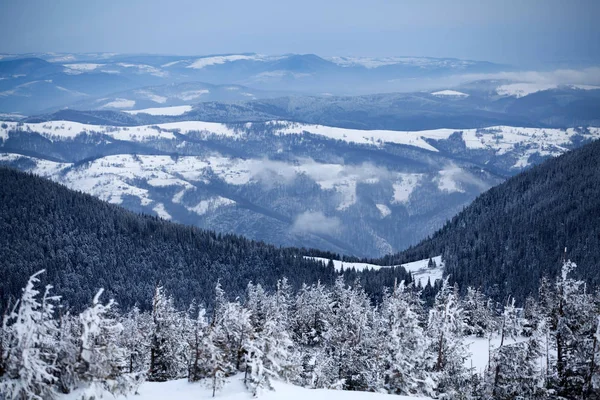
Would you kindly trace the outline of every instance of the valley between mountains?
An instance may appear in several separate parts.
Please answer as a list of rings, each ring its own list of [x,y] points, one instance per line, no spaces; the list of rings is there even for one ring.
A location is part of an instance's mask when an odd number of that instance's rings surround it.
[[[0,163],[35,173],[128,209],[225,233],[233,233],[283,246],[315,248],[362,257],[379,257],[405,249],[431,234],[482,192],[530,166],[600,137],[600,128],[530,128],[499,126],[477,129],[440,129],[420,131],[362,130],[280,121],[228,124],[197,121],[186,121],[137,126],[94,125],[54,120],[35,123],[6,121],[0,123]]]

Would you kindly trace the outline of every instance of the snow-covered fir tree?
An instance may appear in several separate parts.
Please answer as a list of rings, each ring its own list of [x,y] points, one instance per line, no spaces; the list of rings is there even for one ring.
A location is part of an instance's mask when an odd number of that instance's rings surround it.
[[[425,335],[423,323],[420,319],[422,304],[419,294],[400,284],[390,293],[386,293],[383,300],[380,313],[381,317],[380,332],[379,331],[383,375],[383,387],[387,392],[402,395],[433,395],[434,383],[431,374],[433,359],[429,350],[429,337]]]
[[[61,298],[50,294],[51,286],[46,286],[42,295],[35,287],[39,281],[39,277],[45,270],[41,270],[30,277],[19,300],[5,316],[3,323],[2,374],[0,378],[0,391],[7,399],[51,399],[57,394],[54,385],[56,378],[56,363],[59,351],[58,344],[58,325],[55,316],[56,304]]]
[[[440,397],[452,399],[468,398],[468,391],[469,373],[464,365],[464,361],[468,354],[464,336],[466,326],[464,312],[457,288],[449,284],[449,278],[445,278],[440,289],[435,298],[435,302],[429,313],[429,319],[426,331],[431,343],[431,349],[435,358],[433,369],[437,385],[436,390]]]
[[[173,299],[169,296],[165,294],[162,286],[157,286],[154,293],[152,315],[152,329],[150,347],[150,367],[148,375],[148,380],[153,381],[165,381],[170,379],[174,379],[186,376],[187,372],[187,343],[183,323],[183,313],[176,310],[173,304]]]
[[[81,335],[78,342],[79,346],[76,370],[79,376],[79,380],[92,386],[98,386],[114,395],[133,393],[142,382],[143,378],[142,374],[130,373],[123,373],[127,368],[127,357],[125,348],[119,346],[119,337],[122,333],[123,327],[111,312],[115,302],[111,300],[106,304],[102,304],[99,299],[103,292],[101,288],[92,301],[92,306],[84,310],[79,316],[81,327]]]
[[[120,344],[126,351],[127,364],[126,369],[128,373],[141,372],[147,372],[150,367],[150,350],[152,326],[152,315],[148,312],[141,312],[137,306],[135,306],[121,317],[121,322],[123,329],[120,337]]]

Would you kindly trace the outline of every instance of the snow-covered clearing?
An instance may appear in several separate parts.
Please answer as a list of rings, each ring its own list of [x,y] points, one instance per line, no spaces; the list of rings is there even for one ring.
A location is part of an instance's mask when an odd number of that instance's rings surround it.
[[[473,372],[481,374],[483,373],[489,362],[489,357],[491,352],[499,347],[500,342],[500,338],[497,334],[491,338],[468,337],[465,338],[470,355],[465,359],[464,364],[466,368],[473,368]],[[509,337],[505,337],[504,342],[504,346],[509,346],[512,344],[519,343],[528,339],[524,337],[519,337],[513,338]],[[539,360],[539,364],[542,369],[546,368],[546,360],[544,354]],[[550,350],[552,351],[551,357],[555,357],[554,350]]]
[[[184,105],[182,106],[162,107],[142,109],[140,110],[129,110],[124,112],[134,115],[141,113],[152,115],[174,116],[181,115],[192,110],[192,106],[188,105]]]
[[[441,256],[436,256],[431,258],[436,265],[435,268],[428,268],[429,258],[400,265],[413,274],[415,282],[421,281],[422,285],[426,285],[429,278],[432,284],[437,280],[442,278],[444,265]],[[360,271],[367,269],[377,270],[383,268],[389,268],[392,266],[383,266],[369,263],[351,262],[347,262],[339,260],[332,260],[336,270],[339,271],[343,269],[353,269]],[[326,258],[318,257],[310,257],[306,256],[306,258],[323,262],[324,264],[328,264],[330,260]]]
[[[309,389],[277,381],[273,383],[274,391],[263,390],[257,398],[265,400],[302,400],[306,399],[317,400],[416,400],[420,399],[424,400],[429,398],[401,396],[377,393],[319,389]],[[184,379],[164,382],[144,382],[138,390],[139,395],[128,397],[138,400],[163,400],[167,399],[180,400],[212,399],[212,390],[206,381],[191,383]],[[230,378],[221,391],[216,392],[215,398],[229,400],[249,400],[255,398],[243,382],[243,374],[239,374]],[[64,400],[79,400],[84,393],[82,389],[67,395],[58,397]],[[96,394],[96,398],[115,398],[109,393],[89,390],[87,394]],[[127,397],[119,396],[115,399],[124,399]]]

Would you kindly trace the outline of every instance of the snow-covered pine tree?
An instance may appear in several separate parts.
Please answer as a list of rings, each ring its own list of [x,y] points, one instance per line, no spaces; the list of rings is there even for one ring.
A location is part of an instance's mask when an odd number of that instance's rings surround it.
[[[81,325],[78,318],[68,313],[59,317],[59,324],[58,345],[59,351],[56,366],[55,374],[57,378],[56,384],[59,391],[63,393],[70,393],[79,384],[79,375],[77,372],[77,358],[79,350],[79,346],[77,340],[81,335]]]
[[[39,281],[38,276],[45,271],[41,270],[30,277],[24,289],[20,299],[6,316],[3,323],[3,352],[2,356],[4,373],[0,378],[0,393],[8,399],[52,399],[57,394],[53,385],[56,380],[54,374],[56,370],[55,365],[58,355],[58,326],[54,316],[56,304],[61,297],[50,295],[51,285],[46,286],[43,295],[39,298],[40,292],[34,287]]]
[[[428,350],[429,344],[419,317],[422,304],[419,294],[401,284],[390,293],[385,293],[380,311],[381,319],[379,338],[381,351],[380,356],[383,362],[383,387],[388,393],[403,395],[429,396],[433,394],[433,381],[430,376],[433,362],[431,354]]]
[[[595,304],[593,296],[587,293],[584,282],[570,277],[571,272],[576,268],[576,264],[567,259],[563,264],[560,274],[557,278],[555,286],[556,294],[554,306],[551,312],[551,334],[555,342],[556,356],[556,374],[551,377],[550,384],[559,394],[565,397],[583,397],[585,394],[593,351],[593,340],[596,330],[597,305]]]
[[[123,327],[120,337],[120,344],[126,351],[127,364],[126,369],[128,373],[141,372],[147,372],[150,367],[150,350],[152,327],[152,315],[148,312],[141,312],[137,306],[135,306],[121,317],[120,321]]]
[[[258,317],[253,319],[254,323],[254,337],[249,341],[248,358],[250,367],[248,383],[256,397],[262,388],[272,389],[272,378],[282,378],[293,369],[290,365],[293,343],[288,332],[289,322],[287,318],[289,301],[288,294],[283,291],[288,289],[282,285],[280,280],[275,294],[268,297],[259,286],[255,287],[249,286],[249,304],[251,313],[257,312]]]
[[[92,306],[84,310],[79,316],[81,327],[81,335],[79,339],[79,350],[76,369],[80,381],[85,382],[91,386],[96,386],[115,395],[125,395],[135,392],[143,380],[143,374],[130,373],[124,373],[127,369],[127,356],[125,348],[119,346],[119,340],[123,327],[116,318],[112,309],[115,303],[111,299],[107,304],[103,304],[99,301],[104,289],[100,289],[93,299]]]
[[[320,388],[327,387],[334,379],[331,372],[333,368],[333,362],[329,353],[325,348],[324,344],[329,335],[332,310],[332,301],[331,294],[324,285],[318,283],[310,286],[304,284],[296,296],[294,313],[290,319],[292,338],[295,344],[295,358],[300,360],[301,372],[296,378],[292,377],[292,381],[301,386],[312,388]]]
[[[376,346],[375,338],[372,330],[373,322],[370,302],[366,294],[357,282],[352,286],[346,286],[341,275],[336,281],[332,289],[331,328],[324,344],[326,350],[332,357],[334,368],[331,372],[332,376],[331,387],[349,390],[368,390],[369,384],[373,380],[369,375],[375,371],[375,361],[372,355]]]
[[[513,398],[514,379],[518,376],[513,375],[518,372],[515,367],[518,363],[519,358],[523,357],[523,346],[515,344],[510,345],[506,343],[510,338],[514,342],[522,329],[515,305],[515,298],[509,298],[504,306],[503,312],[500,320],[498,333],[500,337],[500,341],[497,347],[491,352],[491,356],[486,374],[488,392],[491,397],[497,399],[504,399]]]
[[[437,384],[436,391],[440,398],[457,399],[469,398],[469,374],[464,365],[464,361],[468,353],[463,334],[465,330],[464,313],[458,292],[458,287],[451,287],[448,276],[443,281],[432,308],[429,313],[429,319],[427,327],[427,333],[430,339],[432,355],[435,359],[433,370]]]
[[[162,287],[157,285],[153,299],[152,320],[152,327],[150,351],[150,367],[148,375],[148,381],[164,381],[185,376],[187,369],[186,358],[187,344],[182,323],[183,318],[182,313],[177,311],[174,306],[172,298],[166,295]]]
[[[468,287],[467,292],[464,298],[463,303],[465,318],[466,329],[465,334],[470,335],[474,335],[478,337],[485,337],[495,329],[496,322],[491,305],[491,300],[487,299],[485,295],[478,290]]]

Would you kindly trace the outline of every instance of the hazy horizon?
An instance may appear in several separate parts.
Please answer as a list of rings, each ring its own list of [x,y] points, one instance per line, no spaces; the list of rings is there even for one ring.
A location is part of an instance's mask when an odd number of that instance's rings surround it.
[[[109,1],[96,3],[68,0],[57,3],[34,0],[11,1],[0,3],[0,49],[1,53],[101,53],[201,55],[243,53],[280,54],[292,53],[334,56],[385,57],[391,56],[446,57],[493,62],[525,67],[568,65],[582,66],[600,64],[600,26],[594,18],[600,14],[600,2],[592,0],[561,1],[557,0],[505,1],[501,2],[462,0],[453,2],[437,1],[357,1],[353,0],[322,2],[311,0],[295,3],[270,0],[258,0],[254,2],[228,1],[208,4],[185,0],[172,1],[167,4],[156,0]]]

